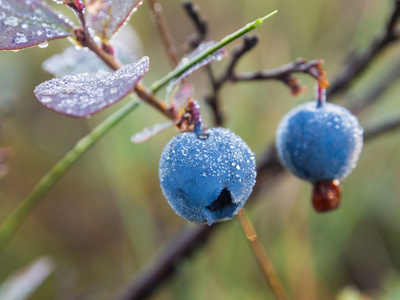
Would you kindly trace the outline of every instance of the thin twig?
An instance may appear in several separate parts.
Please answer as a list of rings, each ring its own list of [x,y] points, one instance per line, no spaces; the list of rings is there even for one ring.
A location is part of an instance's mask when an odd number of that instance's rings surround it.
[[[157,28],[161,37],[164,46],[168,54],[168,56],[173,68],[178,64],[180,60],[178,55],[177,50],[173,42],[172,36],[169,29],[163,14],[161,4],[154,0],[148,0],[151,7],[153,17],[157,25]]]
[[[273,80],[277,80],[282,82],[288,86],[292,94],[296,95],[303,92],[305,88],[296,77],[293,76],[294,73],[303,73],[308,74],[317,79],[319,78],[319,72],[318,70],[323,63],[323,60],[315,60],[307,61],[302,58],[297,58],[294,62],[287,64],[275,69],[257,71],[255,72],[243,72],[239,73],[231,72],[229,79],[234,82],[241,81]]]
[[[151,106],[163,114],[163,115],[172,120],[176,120],[177,119],[177,115],[173,108],[167,103],[159,99],[147,89],[144,85],[141,84],[137,84],[134,90],[138,97]]]
[[[197,48],[205,39],[208,32],[208,24],[207,22],[200,14],[198,6],[194,4],[190,1],[186,1],[183,3],[183,7],[188,16],[195,26],[197,33],[194,37],[191,37],[190,42],[190,47],[193,49]]]
[[[192,49],[197,48],[201,43],[205,41],[208,30],[208,23],[200,14],[198,6],[193,4],[191,1],[185,1],[183,4],[184,9],[195,26],[197,34],[190,38],[190,45]],[[220,109],[220,105],[218,100],[218,96],[219,88],[217,85],[216,79],[213,71],[211,65],[206,65],[205,69],[207,73],[212,90],[212,94],[208,97],[205,98],[206,103],[210,106],[214,117],[214,122],[216,126],[222,126],[224,118],[222,110]]]
[[[222,125],[224,119],[222,111],[220,108],[219,93],[224,83],[230,79],[234,69],[237,64],[242,56],[256,46],[258,42],[258,37],[255,35],[244,36],[242,45],[234,49],[231,56],[230,61],[227,66],[226,71],[217,78],[214,77],[211,71],[209,71],[209,76],[212,87],[212,93],[205,97],[206,102],[211,108],[214,116],[214,120],[217,126]]]
[[[370,141],[370,140],[382,135],[390,132],[396,129],[399,129],[400,125],[400,115],[398,115],[398,116],[378,122],[371,124],[366,125],[364,131],[364,142],[366,141]]]
[[[376,84],[366,92],[364,94],[360,100],[354,102],[348,109],[354,114],[358,114],[367,107],[371,106],[375,102],[379,99],[382,94],[390,87],[392,86],[395,81],[399,79],[400,75],[400,60],[391,69],[386,75],[381,78],[377,84]]]
[[[151,295],[157,287],[159,283],[164,281],[173,273],[174,273],[180,257],[187,257],[193,254],[198,245],[206,243],[211,231],[215,230],[215,225],[211,226],[189,226],[182,231],[175,239],[170,240],[166,251],[159,256],[148,269],[141,272],[138,277],[134,280],[132,285],[122,292],[116,299],[121,300],[135,300],[144,299]],[[155,268],[156,265],[156,272],[154,272]]]
[[[272,262],[265,250],[261,242],[258,237],[257,233],[253,225],[245,212],[245,208],[242,208],[237,215],[237,218],[246,237],[249,243],[261,269],[266,280],[270,286],[277,300],[288,300],[288,293],[286,292],[281,280],[276,272]]]
[[[345,64],[343,69],[331,84],[327,92],[327,96],[330,97],[343,91],[348,88],[350,84],[366,70],[380,53],[400,37],[396,30],[396,25],[400,17],[400,0],[394,0],[394,7],[391,15],[386,24],[384,33],[376,37],[365,52],[352,56],[350,60]]]

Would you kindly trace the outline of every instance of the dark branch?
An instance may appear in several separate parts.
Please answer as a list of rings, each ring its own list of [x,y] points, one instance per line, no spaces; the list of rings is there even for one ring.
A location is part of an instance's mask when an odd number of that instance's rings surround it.
[[[216,85],[217,89],[220,89],[225,82],[232,79],[234,76],[234,70],[242,56],[254,48],[258,43],[258,36],[256,35],[248,35],[243,38],[243,44],[232,51],[232,53],[230,61],[227,67],[225,72],[219,77],[218,81],[216,81]]]
[[[223,114],[221,108],[220,110],[219,92],[225,82],[229,81],[235,67],[239,61],[242,56],[256,46],[258,42],[258,37],[255,35],[250,35],[243,38],[243,44],[233,50],[230,61],[227,67],[225,72],[217,78],[215,78],[212,71],[209,65],[207,69],[210,80],[212,87],[212,93],[205,97],[206,103],[211,107],[214,117],[215,124],[218,126],[222,125],[223,121]]]
[[[186,1],[182,4],[184,9],[195,26],[197,33],[198,34],[192,37],[191,36],[190,42],[191,48],[194,49],[202,42],[204,41],[208,32],[208,24],[206,20],[201,17],[203,16],[200,15],[198,7],[190,1]]]
[[[383,134],[388,133],[396,129],[399,129],[400,125],[400,115],[396,116],[398,117],[393,117],[389,119],[373,124],[365,126],[364,135],[364,141],[369,141]]]
[[[168,57],[173,67],[174,67],[179,63],[180,59],[178,55],[177,50],[173,42],[172,36],[168,27],[166,21],[162,12],[162,5],[155,0],[148,0],[151,7],[153,17],[162,40],[164,47],[167,51]]]
[[[395,64],[392,68],[387,74],[387,75],[380,79],[380,81],[373,87],[366,92],[363,96],[363,98],[357,101],[349,107],[349,110],[353,112],[353,114],[358,114],[368,106],[372,105],[376,101],[380,98],[380,97],[395,81],[399,79],[400,75],[400,61]]]
[[[282,82],[288,86],[293,96],[295,96],[303,92],[307,88],[300,84],[300,80],[293,76],[294,73],[303,73],[308,74],[317,79],[321,76],[319,71],[324,60],[312,60],[307,62],[304,58],[299,58],[293,62],[275,69],[267,70],[263,70],[255,72],[232,73],[230,79],[232,82],[243,81],[270,80],[278,80]]]
[[[133,300],[144,299],[152,294],[162,282],[169,278],[175,271],[181,259],[191,256],[200,246],[205,244],[216,226],[199,226],[193,227],[191,226],[184,229],[182,231],[178,236],[167,244],[165,248],[165,252],[161,253],[156,259],[154,259],[147,269],[139,273],[128,288],[116,299],[121,300]]]
[[[206,21],[200,15],[198,7],[190,1],[186,1],[183,3],[183,7],[187,13],[190,19],[195,26],[197,32],[194,36],[190,37],[189,43],[191,48],[194,49],[198,47],[203,41],[204,43],[208,30],[208,25]],[[223,122],[223,114],[220,108],[218,97],[218,92],[219,88],[216,81],[213,71],[210,65],[207,65],[205,68],[207,72],[210,83],[212,90],[212,94],[208,97],[205,98],[206,103],[211,107],[213,113],[215,126],[221,126]]]
[[[253,35],[244,38],[241,46],[235,49],[232,53],[231,59],[224,73],[221,74],[218,78],[214,78],[212,81],[213,92],[209,95],[205,97],[206,101],[211,107],[214,114],[214,118],[217,125],[221,125],[223,120],[222,112],[219,107],[218,93],[226,82],[250,81],[265,80],[278,80],[288,86],[291,92],[291,94],[295,96],[306,91],[306,87],[301,84],[300,80],[292,75],[295,73],[303,73],[308,74],[317,79],[319,79],[321,75],[321,67],[323,63],[323,60],[312,60],[307,62],[304,58],[299,58],[293,62],[278,68],[269,70],[264,70],[253,72],[246,72],[236,73],[235,68],[241,57],[250,50],[257,44],[258,40],[257,36]]]
[[[394,8],[385,28],[384,33],[374,39],[368,49],[364,52],[353,56],[351,60],[347,62],[343,69],[332,83],[327,92],[327,97],[332,96],[341,92],[348,88],[355,78],[362,74],[367,68],[384,49],[395,41],[399,39],[399,35],[395,31],[395,27],[400,17],[400,0],[394,0]]]

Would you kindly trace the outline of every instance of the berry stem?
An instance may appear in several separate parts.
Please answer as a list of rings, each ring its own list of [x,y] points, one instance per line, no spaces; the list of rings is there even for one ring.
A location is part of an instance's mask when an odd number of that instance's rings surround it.
[[[244,208],[242,208],[237,215],[237,218],[257,260],[260,267],[266,280],[270,286],[277,300],[289,300],[288,294],[285,290],[281,280],[276,272],[272,262],[268,256],[264,248],[259,239],[256,231],[252,223],[245,212]]]
[[[195,100],[189,99],[189,105],[193,120],[194,128],[194,130],[193,130],[196,135],[200,135],[204,133],[203,130],[203,126],[199,103]]]
[[[322,107],[326,102],[326,90],[322,88],[320,83],[321,82],[317,81],[316,86],[316,91],[317,107]]]

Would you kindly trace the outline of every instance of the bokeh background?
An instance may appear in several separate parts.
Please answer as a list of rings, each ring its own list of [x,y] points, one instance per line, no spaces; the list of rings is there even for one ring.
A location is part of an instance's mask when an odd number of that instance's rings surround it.
[[[52,257],[56,264],[56,270],[34,294],[31,299],[111,299],[131,278],[164,249],[164,245],[183,228],[191,225],[174,214],[162,195],[158,178],[158,160],[165,143],[178,132],[172,128],[142,144],[133,144],[129,137],[148,126],[165,120],[161,115],[143,104],[107,134],[76,163],[49,192],[19,230],[0,257],[0,282],[32,261],[45,255]],[[358,290],[372,299],[400,299],[400,184],[400,132],[394,131],[369,142],[365,146],[357,168],[343,183],[343,203],[339,210],[322,215],[315,213],[310,204],[310,185],[286,173],[264,188],[255,203],[245,207],[287,288],[295,299],[358,299]],[[331,81],[341,69],[350,52],[365,50],[377,34],[381,33],[392,8],[392,1],[353,0],[304,0],[300,1],[278,0],[262,1],[250,0],[196,1],[209,23],[209,39],[217,40],[257,18],[278,8],[279,12],[254,31],[259,35],[259,45],[243,58],[238,67],[242,70],[271,69],[300,58],[323,59]],[[37,101],[32,92],[36,85],[52,77],[41,68],[42,61],[70,46],[68,40],[56,40],[43,49],[35,47],[20,52],[0,52],[0,147],[6,147],[12,152],[7,162],[8,171],[0,180],[0,222],[6,218],[40,178],[84,135],[127,101],[123,101],[88,120],[69,118],[48,110]],[[273,299],[237,221],[233,219],[219,227],[208,243],[192,257],[180,263],[178,273],[155,293],[152,299]],[[297,104],[313,98],[313,80],[305,75],[298,75],[310,92],[294,99],[283,84],[274,81],[232,84],[227,84],[221,92],[222,108],[226,117],[225,125],[244,139],[258,156],[273,142],[276,128],[282,116]],[[150,72],[144,77],[144,83],[149,85],[167,73],[170,67],[155,27],[150,18],[149,3],[145,2],[128,22],[136,29],[142,54],[150,57]],[[346,106],[359,99],[400,59],[400,44],[395,44],[384,52],[352,87],[335,101]],[[194,28],[182,9],[182,1],[160,0],[174,40],[182,55],[189,35],[194,33]],[[396,82],[377,102],[359,115],[360,124],[366,125],[398,115],[400,86]],[[210,90],[206,72],[199,71],[190,77],[206,123],[213,126],[210,111],[202,99]],[[211,65],[217,75],[226,63],[227,59]],[[73,15],[61,5],[52,5],[73,19]],[[227,47],[228,52],[241,43],[237,41]]]

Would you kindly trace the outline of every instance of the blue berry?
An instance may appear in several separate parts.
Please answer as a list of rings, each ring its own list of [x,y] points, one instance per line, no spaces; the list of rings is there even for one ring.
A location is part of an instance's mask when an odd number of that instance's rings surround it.
[[[360,126],[356,117],[349,111],[343,107],[329,103],[323,103],[309,102],[295,108],[283,117],[279,125],[276,135],[276,147],[281,163],[285,168],[296,176],[314,183],[338,179],[342,179],[349,175],[356,166],[363,144],[363,130]]]
[[[190,222],[210,225],[215,222],[231,219],[243,206],[252,192],[256,176],[255,155],[243,140],[228,129],[220,128],[208,129],[202,136],[191,132],[182,133],[175,137],[167,144],[162,153],[159,164],[159,174],[161,186],[164,196],[177,214]]]

